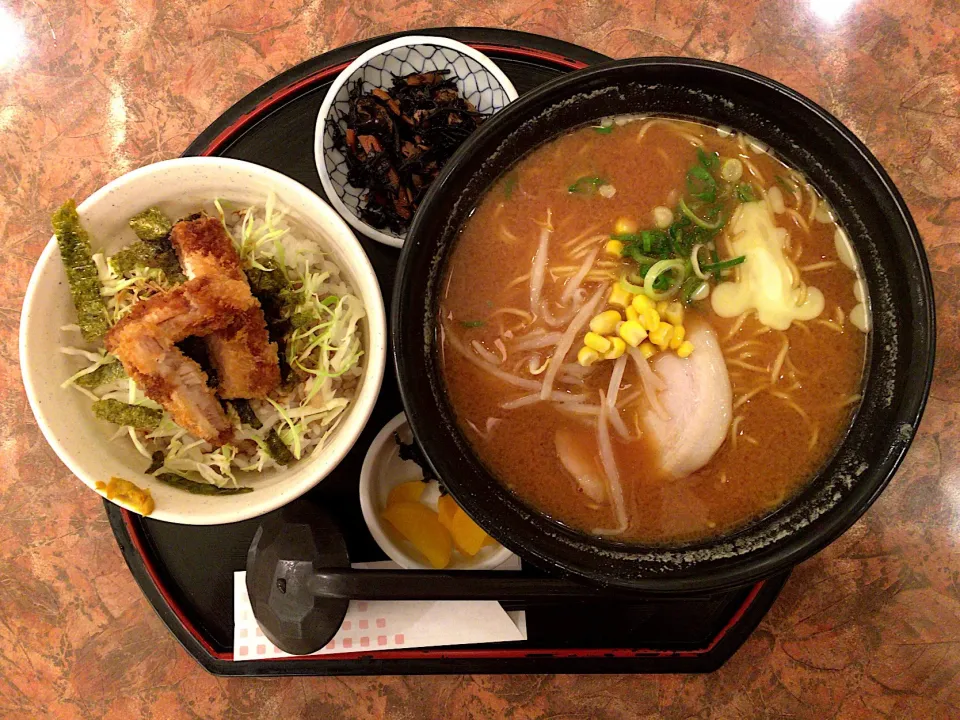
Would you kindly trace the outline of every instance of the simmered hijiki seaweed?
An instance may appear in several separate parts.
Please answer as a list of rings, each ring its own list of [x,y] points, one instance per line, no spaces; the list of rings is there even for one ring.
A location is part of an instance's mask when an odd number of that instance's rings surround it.
[[[460,96],[456,83],[446,69],[394,77],[391,89],[374,88],[365,93],[362,80],[354,84],[349,93],[349,112],[332,125],[335,145],[346,157],[348,165],[348,182],[354,187],[368,189],[359,211],[362,219],[374,227],[400,232],[406,230],[424,194],[445,163],[468,136],[482,124],[484,117],[470,102]]]

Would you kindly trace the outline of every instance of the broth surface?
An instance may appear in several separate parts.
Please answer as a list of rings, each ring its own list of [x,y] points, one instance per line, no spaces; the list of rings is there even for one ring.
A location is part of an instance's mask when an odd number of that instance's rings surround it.
[[[688,168],[697,163],[697,147],[743,161],[743,179],[751,181],[764,198],[777,187],[786,208],[774,214],[775,222],[790,234],[789,253],[803,280],[823,292],[825,307],[815,320],[793,322],[784,332],[763,326],[754,311],[737,318],[719,318],[708,299],[687,305],[687,325],[705,320],[717,334],[733,391],[732,422],[723,444],[706,466],[683,478],[666,477],[642,420],[649,406],[633,363],[627,365],[618,398],[636,397],[617,411],[633,437],[611,436],[629,524],[618,539],[654,544],[695,540],[726,533],[776,509],[802,489],[835,448],[857,404],[865,353],[865,334],[851,324],[856,273],[839,261],[835,241],[837,226],[824,212],[823,202],[797,173],[737,134],[724,137],[713,127],[687,121],[640,119],[602,131],[588,126],[555,139],[526,156],[488,191],[462,231],[450,260],[441,301],[442,363],[450,401],[466,437],[492,473],[526,503],[558,521],[589,533],[615,524],[611,504],[591,502],[558,458],[557,431],[599,464],[596,419],[557,411],[556,403],[536,402],[507,410],[501,406],[536,392],[510,384],[488,371],[488,365],[528,381],[542,380],[543,372],[533,373],[553,352],[552,346],[518,352],[515,344],[531,334],[563,332],[537,317],[530,323],[530,273],[549,208],[552,230],[543,295],[559,314],[564,285],[583,259],[570,257],[579,247],[598,248],[597,259],[582,285],[588,294],[619,277],[622,264],[603,250],[618,218],[634,219],[640,228],[654,227],[653,208],[674,208],[685,190]],[[590,367],[582,382],[555,382],[555,391],[586,394],[594,399],[607,390],[614,362],[604,361]],[[601,178],[616,194],[569,192],[582,177]],[[716,240],[721,260],[729,257],[728,228]],[[585,333],[581,331],[563,363],[574,364]],[[787,342],[785,361],[777,361]]]

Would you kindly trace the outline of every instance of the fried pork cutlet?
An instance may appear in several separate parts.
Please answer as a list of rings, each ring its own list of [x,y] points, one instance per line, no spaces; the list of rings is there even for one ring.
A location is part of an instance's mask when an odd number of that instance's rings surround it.
[[[253,307],[256,303],[245,280],[203,277],[192,280],[172,290],[139,303],[106,334],[105,343],[107,350],[119,358],[128,374],[148,397],[161,404],[171,415],[176,423],[192,434],[218,447],[226,443],[232,438],[232,425],[212,389],[208,387],[206,375],[196,362],[187,358],[174,344],[190,336],[205,336],[225,328]]]
[[[218,394],[224,398],[263,398],[279,384],[280,376],[277,344],[270,342],[263,312],[258,302],[254,299],[254,305],[236,318],[226,327],[205,337],[209,358],[217,373],[219,381]],[[227,278],[247,282],[231,240],[218,219],[204,216],[197,219],[181,221],[174,225],[170,237],[181,264],[189,277]]]

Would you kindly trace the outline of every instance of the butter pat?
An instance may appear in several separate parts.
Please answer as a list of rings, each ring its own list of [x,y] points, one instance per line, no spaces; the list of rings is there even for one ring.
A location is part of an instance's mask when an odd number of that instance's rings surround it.
[[[735,317],[749,310],[756,310],[761,323],[773,329],[786,330],[794,320],[810,320],[821,314],[824,308],[824,297],[819,289],[808,285],[805,299],[800,303],[800,289],[792,287],[791,271],[784,254],[784,244],[788,236],[787,231],[775,225],[773,214],[765,201],[743,203],[734,215],[731,227],[734,256],[744,255],[746,259],[739,267],[739,280],[719,283],[710,296],[713,309],[721,317]]]

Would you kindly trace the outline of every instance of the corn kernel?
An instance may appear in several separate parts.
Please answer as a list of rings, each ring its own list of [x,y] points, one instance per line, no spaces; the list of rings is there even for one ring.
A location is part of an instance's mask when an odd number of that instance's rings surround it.
[[[639,294],[632,299],[632,305],[639,313],[643,313],[647,309],[655,309],[655,305],[651,299],[645,295]]]
[[[594,332],[587,332],[584,338],[584,345],[600,353],[604,353],[610,350],[611,346],[611,343],[609,339]]]
[[[665,311],[660,311],[661,316],[666,318],[666,320],[676,326],[682,325],[684,318],[684,309],[682,303],[674,301],[667,304]]]
[[[580,365],[584,367],[590,366],[600,359],[599,353],[591,348],[584,346],[578,351],[577,360]]]
[[[617,337],[610,338],[612,346],[610,350],[602,355],[605,360],[615,360],[622,356],[626,349],[626,344],[621,338]]]
[[[693,344],[689,341],[685,341],[680,344],[677,350],[677,355],[681,358],[686,358],[690,356],[694,349]]]
[[[657,348],[650,342],[643,342],[638,348],[644,358],[649,360],[652,357],[658,352]]]
[[[668,302],[664,300],[656,302],[656,308],[659,314],[660,314],[662,318],[665,314],[668,307]]]
[[[616,220],[614,228],[614,233],[619,235],[636,233],[638,229],[638,223],[633,219],[625,217],[621,217]]]
[[[625,309],[625,314],[628,321],[632,321],[637,322],[640,316],[636,309],[631,306],[633,305],[628,305]]]
[[[675,350],[678,349],[681,344],[684,340],[685,334],[685,327],[681,325],[674,326],[674,327],[671,339],[669,345],[670,348]]]
[[[619,285],[619,284],[615,284],[612,289],[608,298],[608,304],[626,308],[630,308],[633,295]]]
[[[647,337],[647,332],[639,322],[629,320],[621,325],[618,331],[620,338],[632,347],[638,347]]]
[[[649,331],[649,341],[663,350],[667,348],[672,337],[673,327],[670,323],[660,322],[656,329]]]
[[[654,308],[648,308],[641,312],[639,322],[648,332],[652,332],[658,329],[661,324],[660,314]]]
[[[623,319],[617,310],[607,310],[596,315],[590,322],[590,330],[595,333],[602,335],[609,335],[615,332],[617,324]]]
[[[617,257],[621,257],[624,246],[624,242],[617,240],[609,240],[605,246],[605,252],[609,255]]]

